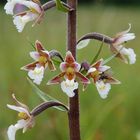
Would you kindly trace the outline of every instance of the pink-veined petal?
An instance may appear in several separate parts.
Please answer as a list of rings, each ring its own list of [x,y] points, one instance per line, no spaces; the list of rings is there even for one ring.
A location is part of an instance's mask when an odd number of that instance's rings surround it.
[[[81,67],[81,65],[79,63],[75,62],[74,61],[73,65],[76,72],[80,72],[79,71]]]
[[[81,73],[80,72],[76,72],[76,76],[79,78],[82,83],[89,84],[90,82],[90,80]]]
[[[63,72],[59,74],[50,80],[48,81],[47,85],[56,84],[62,83],[61,82],[61,78],[64,77],[65,73],[66,72]]]
[[[32,70],[36,69],[35,68],[39,63],[37,61],[26,65],[21,68],[21,70],[26,70],[27,71]]]
[[[36,40],[35,45],[36,49],[40,54],[40,51],[44,51],[45,50],[43,46],[40,41]]]
[[[95,67],[97,69],[102,65],[103,61],[103,59],[101,59],[99,60],[93,64],[92,63],[91,67]]]
[[[67,68],[68,64],[66,62],[62,62],[60,65],[60,70],[63,72],[65,72]]]
[[[66,62],[69,64],[71,64],[75,62],[75,60],[71,52],[69,50],[66,54],[65,61]]]

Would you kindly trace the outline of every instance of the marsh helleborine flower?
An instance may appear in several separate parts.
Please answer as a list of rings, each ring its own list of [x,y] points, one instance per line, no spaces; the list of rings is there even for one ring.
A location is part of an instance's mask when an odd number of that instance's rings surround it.
[[[60,84],[61,82],[61,87],[64,92],[70,97],[73,97],[75,94],[74,90],[78,88],[78,83],[76,82],[76,78],[80,79],[81,82],[87,84],[91,83],[90,82],[88,78],[87,78],[81,73],[79,71],[81,67],[81,65],[75,61],[74,57],[73,57],[71,52],[69,50],[66,54],[65,61],[60,64],[60,69],[62,72],[56,76],[47,83],[48,85],[53,84]],[[63,78],[63,76],[66,81],[62,81],[61,78]]]
[[[88,71],[87,76],[87,78],[92,78],[92,79],[94,83],[95,84],[100,96],[101,96],[101,98],[105,99],[107,97],[108,93],[109,92],[111,88],[111,84],[120,84],[120,82],[111,76],[113,75],[111,74],[107,71],[111,68],[109,66],[103,65],[103,59],[100,59],[100,60],[93,64]],[[84,91],[87,85],[85,83],[84,87]]]
[[[48,51],[44,49],[44,48],[40,42],[38,41],[36,41],[35,44],[36,51],[30,52],[30,56],[36,61],[34,62],[29,64],[21,68],[23,70],[24,70],[28,71],[28,75],[32,80],[33,78],[33,82],[37,84],[40,84],[43,78],[45,69],[46,69],[48,66],[51,71],[57,70],[56,69],[52,61]]]
[[[23,134],[28,128],[32,128],[34,125],[34,117],[30,114],[29,109],[26,105],[20,102],[16,99],[14,95],[12,95],[12,96],[15,101],[17,105],[18,106],[13,105],[9,105],[8,103],[7,107],[18,112],[19,112],[18,115],[19,119],[20,118],[15,125],[10,125],[7,132],[9,140],[15,140],[16,131],[20,129],[23,129]]]
[[[7,0],[7,2],[4,8],[6,10],[6,14],[12,15],[14,19],[13,18],[13,23],[14,23],[18,31],[18,32],[22,32],[24,28],[25,25],[30,21],[36,20],[35,21],[35,23],[40,23],[41,20],[44,14],[44,12],[42,8],[41,9],[41,5],[40,3],[36,1],[20,0]]]
[[[129,64],[134,64],[136,60],[136,55],[133,49],[131,48],[125,48],[123,44],[128,41],[131,40],[135,39],[135,34],[133,33],[129,33],[130,29],[131,29],[131,25],[129,23],[129,29],[125,31],[119,33],[113,38],[113,42],[110,47],[112,52],[114,53],[118,53],[117,56],[119,58],[124,62],[127,63],[129,62]]]

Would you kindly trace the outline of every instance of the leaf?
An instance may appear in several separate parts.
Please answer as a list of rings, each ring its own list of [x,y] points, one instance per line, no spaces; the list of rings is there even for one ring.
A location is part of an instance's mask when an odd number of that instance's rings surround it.
[[[62,104],[61,102],[54,98],[48,95],[39,89],[28,77],[27,79],[31,85],[33,90],[34,90],[34,91],[43,101],[48,102],[46,101],[51,101],[58,102]],[[54,106],[54,108],[59,110],[62,111],[68,111],[63,107],[61,107],[59,106],[60,107],[56,106],[58,107]]]
[[[89,44],[90,40],[91,39],[84,39],[86,40],[81,40],[77,45],[76,47],[78,48],[76,49],[80,49],[84,48]]]
[[[103,65],[104,65],[109,62],[119,54],[117,53],[115,54],[114,54],[105,60],[104,59]]]
[[[92,64],[97,60],[101,52],[103,47],[104,39],[103,40],[101,44],[97,53],[91,63]]]
[[[56,6],[58,10],[65,12],[69,12],[69,8],[63,5],[64,4],[60,1],[62,0],[55,0],[56,2]]]

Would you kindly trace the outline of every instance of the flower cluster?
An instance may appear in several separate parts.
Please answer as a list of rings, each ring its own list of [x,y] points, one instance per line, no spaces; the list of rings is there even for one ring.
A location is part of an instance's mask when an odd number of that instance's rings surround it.
[[[124,47],[124,43],[135,38],[135,33],[129,33],[131,28],[131,24],[129,29],[118,34],[113,38],[103,35],[99,33],[89,33],[85,35],[77,42],[77,46],[72,46],[77,49],[81,49],[87,46],[92,38],[103,42],[109,44],[110,51],[114,54],[110,58],[106,60],[102,59],[97,59],[101,51],[101,46],[95,57],[92,55],[93,59],[91,63],[85,61],[80,64],[76,60],[71,52],[67,51],[64,59],[59,52],[55,50],[48,51],[43,47],[42,43],[37,40],[35,43],[34,51],[30,52],[30,55],[33,59],[35,61],[22,67],[21,69],[27,71],[29,77],[35,84],[40,85],[44,77],[45,70],[48,68],[51,71],[55,71],[56,67],[54,64],[58,65],[61,71],[60,73],[47,82],[47,85],[60,84],[62,90],[68,97],[72,98],[78,93],[79,83],[81,83],[83,87],[83,92],[91,82],[94,84],[101,98],[103,99],[107,98],[109,92],[112,84],[120,84],[120,81],[114,78],[111,71],[111,67],[106,65],[107,61],[113,59],[111,58],[117,57],[126,63],[133,64],[136,62],[136,55],[133,49]],[[58,109],[58,106],[64,107],[66,111],[69,111],[69,108],[57,100],[48,95],[47,97],[39,90],[38,94],[45,102],[34,109],[30,112],[28,107],[17,100],[14,95],[12,96],[18,106],[12,105],[7,105],[7,107],[18,112],[18,117],[20,118],[15,125],[10,125],[7,132],[9,140],[15,140],[15,135],[17,130],[23,129],[23,134],[28,128],[32,128],[34,126],[34,122],[35,116],[39,114],[46,109],[50,107],[54,107]],[[6,13],[13,16],[13,21],[18,31],[18,32],[22,32],[26,24],[30,21],[35,21],[33,25],[40,22],[44,15],[44,9],[39,0],[30,0],[32,1],[24,0],[8,0],[4,8]],[[69,12],[73,9],[68,5],[59,0],[53,0],[44,5],[46,6],[45,10],[49,8],[47,6],[51,7],[51,8],[55,6],[62,11]],[[54,57],[58,57],[62,61],[57,61]],[[46,102],[48,100],[51,102]]]

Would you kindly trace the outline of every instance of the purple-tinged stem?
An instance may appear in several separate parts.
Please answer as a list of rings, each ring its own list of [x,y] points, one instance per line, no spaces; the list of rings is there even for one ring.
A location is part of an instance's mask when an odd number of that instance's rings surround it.
[[[78,90],[76,90],[75,93],[76,93],[74,97],[73,98],[69,98],[69,109],[68,116],[69,122],[70,140],[80,140],[80,129],[79,112],[79,99]],[[67,50],[71,51],[71,52],[75,59],[76,59],[76,42],[77,44],[76,35],[76,12],[77,4],[77,0],[68,0],[67,3],[67,4],[75,10],[68,12],[67,23],[67,30],[68,28],[67,35]]]

